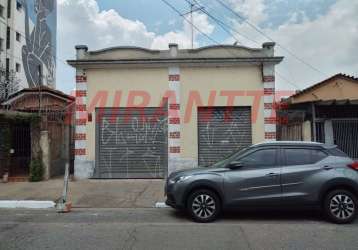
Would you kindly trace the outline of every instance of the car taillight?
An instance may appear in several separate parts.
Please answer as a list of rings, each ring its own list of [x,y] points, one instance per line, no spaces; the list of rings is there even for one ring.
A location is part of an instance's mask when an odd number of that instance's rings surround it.
[[[357,161],[353,162],[353,163],[348,165],[349,167],[353,169],[358,171],[358,161]]]

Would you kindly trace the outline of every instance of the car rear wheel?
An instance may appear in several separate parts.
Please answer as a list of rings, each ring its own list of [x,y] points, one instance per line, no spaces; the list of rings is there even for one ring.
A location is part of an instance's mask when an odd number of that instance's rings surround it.
[[[342,224],[348,223],[352,222],[355,218],[357,214],[357,208],[358,204],[356,196],[350,192],[345,190],[334,190],[327,195],[324,202],[324,210],[326,215],[329,220],[335,223]]]
[[[209,190],[203,189],[195,191],[189,196],[187,204],[187,210],[190,215],[194,221],[204,223],[211,222],[215,220],[219,215],[221,211],[221,206],[219,197],[213,192]]]

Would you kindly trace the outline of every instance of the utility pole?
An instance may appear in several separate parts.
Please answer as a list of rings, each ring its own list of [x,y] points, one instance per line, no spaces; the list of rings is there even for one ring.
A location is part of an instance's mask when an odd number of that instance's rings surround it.
[[[39,97],[39,109],[38,111],[40,117],[42,113],[42,88],[43,80],[42,65],[38,65],[37,67],[39,79],[38,85]]]
[[[194,8],[196,4],[191,1],[187,0],[186,1],[190,7],[190,11],[183,14],[180,16],[185,16],[189,14],[190,14],[190,18],[191,36],[191,49],[194,49],[194,25],[194,18],[193,13],[204,9],[203,7],[198,7]]]
[[[193,10],[194,4],[192,3],[190,3],[190,11],[191,27],[191,49],[195,48],[194,47],[194,25],[193,14]]]

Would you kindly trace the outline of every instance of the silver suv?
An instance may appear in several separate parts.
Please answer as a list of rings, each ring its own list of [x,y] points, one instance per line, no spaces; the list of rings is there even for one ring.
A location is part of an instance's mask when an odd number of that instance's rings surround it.
[[[210,166],[174,172],[168,177],[165,188],[165,192],[167,197],[166,204],[174,208],[186,210],[196,222],[209,222],[215,220],[223,210],[242,208],[287,208],[291,207],[300,208],[318,208],[322,210],[328,219],[336,223],[348,223],[353,221],[357,213],[358,177],[358,163],[354,161],[336,147],[318,143],[308,142],[272,142],[257,144],[235,153],[223,160]]]

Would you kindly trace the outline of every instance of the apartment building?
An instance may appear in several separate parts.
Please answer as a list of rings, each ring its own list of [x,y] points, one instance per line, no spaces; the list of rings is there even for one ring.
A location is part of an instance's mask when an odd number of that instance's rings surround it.
[[[2,99],[19,90],[24,88],[33,87],[44,85],[55,88],[56,84],[56,39],[57,11],[56,0],[48,0],[44,1],[38,0],[0,0],[0,69],[2,72],[1,76],[0,93],[2,93]]]

